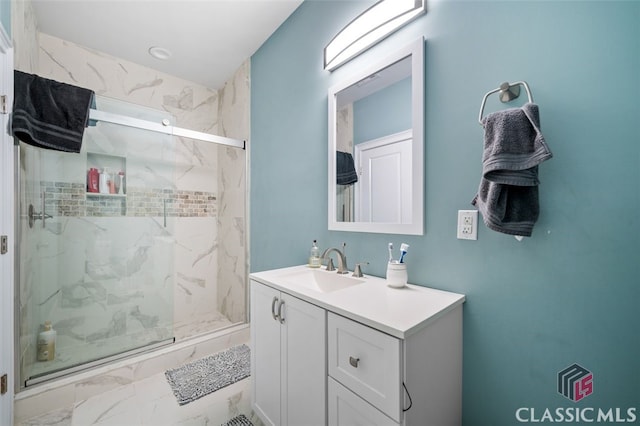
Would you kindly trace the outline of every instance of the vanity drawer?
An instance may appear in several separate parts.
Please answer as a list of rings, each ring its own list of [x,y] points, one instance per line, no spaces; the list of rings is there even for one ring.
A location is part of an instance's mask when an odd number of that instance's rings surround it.
[[[402,410],[401,399],[402,377],[402,347],[401,340],[359,323],[329,312],[328,317],[328,370],[330,376],[396,421],[400,423]]]

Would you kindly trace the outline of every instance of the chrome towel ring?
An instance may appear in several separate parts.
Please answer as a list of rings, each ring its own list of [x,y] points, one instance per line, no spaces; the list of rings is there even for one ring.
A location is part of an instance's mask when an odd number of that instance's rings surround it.
[[[527,93],[529,103],[533,103],[533,98],[530,90],[528,84],[524,81],[520,81],[512,84],[505,82],[501,84],[499,88],[490,91],[485,94],[482,100],[481,106],[478,118],[480,125],[482,125],[483,112],[486,102],[487,98],[493,93],[500,92],[500,98],[501,102],[505,103],[515,99],[519,97],[520,93],[520,86],[524,86]]]

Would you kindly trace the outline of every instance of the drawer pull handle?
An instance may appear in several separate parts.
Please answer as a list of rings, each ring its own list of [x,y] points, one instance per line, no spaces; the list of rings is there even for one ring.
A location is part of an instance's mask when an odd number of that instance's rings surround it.
[[[350,356],[349,358],[349,362],[352,367],[357,368],[360,360],[359,358],[355,358]]]

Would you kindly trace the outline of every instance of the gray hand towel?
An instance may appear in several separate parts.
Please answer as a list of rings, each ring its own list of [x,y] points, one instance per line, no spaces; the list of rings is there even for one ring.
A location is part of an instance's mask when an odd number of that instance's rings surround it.
[[[513,108],[493,113],[482,119],[485,130],[483,160],[483,174],[478,192],[472,202],[480,211],[487,227],[498,232],[512,235],[531,236],[533,227],[539,216],[538,185],[538,165],[553,156],[540,130],[538,105],[527,103],[521,108]]]
[[[350,153],[338,151],[336,153],[336,162],[337,184],[342,185],[348,185],[357,182],[358,180],[357,174],[355,168],[353,156]]]
[[[13,135],[24,142],[38,147],[68,152],[80,152],[84,130],[88,123],[89,113],[94,94],[91,90],[40,77],[36,75],[24,73],[16,70],[14,74],[14,101],[12,119],[12,125]]]

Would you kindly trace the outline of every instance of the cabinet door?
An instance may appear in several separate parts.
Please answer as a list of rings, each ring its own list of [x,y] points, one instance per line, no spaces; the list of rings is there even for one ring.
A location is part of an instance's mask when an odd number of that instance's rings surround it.
[[[272,306],[276,309],[280,301],[280,292],[251,280],[251,369],[252,391],[252,404],[254,410],[268,426],[278,426],[282,425],[280,406],[281,384],[280,380],[281,374],[281,323],[273,317]]]
[[[330,377],[328,379],[328,426],[398,426],[398,424],[371,405],[346,388]]]
[[[326,426],[326,310],[286,294],[282,294],[284,319],[282,340],[283,380],[282,396],[283,408],[283,419],[282,426]]]

